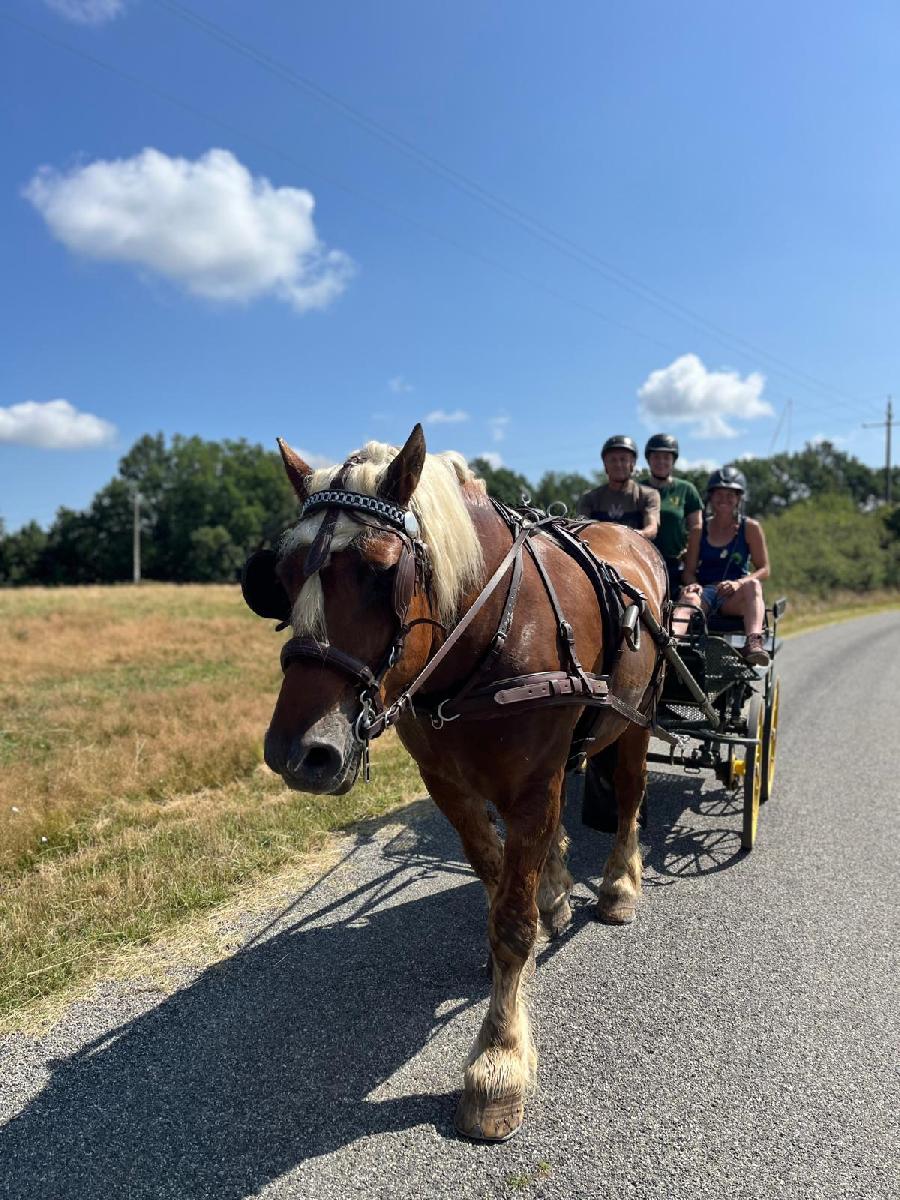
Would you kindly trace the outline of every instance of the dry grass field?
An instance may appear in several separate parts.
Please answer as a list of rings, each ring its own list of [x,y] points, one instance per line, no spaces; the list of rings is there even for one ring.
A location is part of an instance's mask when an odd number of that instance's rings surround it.
[[[383,812],[424,793],[417,772],[392,733],[373,744],[373,780],[343,797],[317,798],[290,792],[262,764],[261,743],[280,679],[277,650],[282,637],[247,611],[235,586],[146,586],[0,590],[0,1029],[14,1011],[91,975],[123,948],[144,943],[320,846],[331,830]],[[856,598],[796,606],[784,632],[877,608],[897,607],[897,596],[880,595],[865,609]]]
[[[83,977],[120,947],[152,939],[185,916],[218,903],[242,884],[314,849],[330,831],[422,794],[418,773],[392,734],[374,744],[372,782],[343,797],[317,798],[290,792],[262,765],[261,742],[279,684],[278,648],[282,637],[246,610],[236,586],[141,586],[0,590],[0,1016]]]

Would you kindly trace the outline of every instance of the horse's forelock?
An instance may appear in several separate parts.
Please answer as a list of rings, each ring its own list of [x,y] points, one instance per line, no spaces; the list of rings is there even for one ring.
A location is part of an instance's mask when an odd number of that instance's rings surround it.
[[[422,539],[428,546],[432,569],[432,581],[439,619],[446,624],[455,621],[461,599],[480,577],[483,566],[482,550],[466,506],[465,494],[482,496],[483,488],[459,453],[451,452],[426,456],[421,476],[409,506],[419,521]],[[389,464],[399,451],[397,447],[370,441],[350,457],[357,459],[345,473],[344,487],[348,490],[376,496]],[[292,623],[297,633],[324,631],[324,600],[320,584],[316,578],[306,582],[294,607]],[[282,556],[312,544],[325,513],[319,512],[306,518],[286,534],[281,547]],[[345,549],[362,530],[349,513],[342,512],[336,525],[332,546],[333,553]],[[310,493],[330,488],[341,467],[337,465],[316,470],[306,481]]]

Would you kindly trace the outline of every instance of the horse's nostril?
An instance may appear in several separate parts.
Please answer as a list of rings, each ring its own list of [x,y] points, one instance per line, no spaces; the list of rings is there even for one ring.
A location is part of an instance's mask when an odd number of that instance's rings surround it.
[[[336,764],[338,756],[334,750],[328,747],[319,745],[309,750],[303,760],[303,765],[308,771],[318,772],[322,771],[328,767]]]

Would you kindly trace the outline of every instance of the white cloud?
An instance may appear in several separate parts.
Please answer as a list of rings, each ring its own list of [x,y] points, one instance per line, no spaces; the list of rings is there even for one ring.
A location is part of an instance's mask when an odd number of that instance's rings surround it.
[[[766,378],[756,371],[743,378],[735,371],[708,371],[699,357],[693,354],[685,354],[663,369],[652,372],[638,390],[640,416],[647,426],[687,424],[692,426],[691,433],[698,437],[735,437],[739,431],[727,419],[734,417],[749,420],[774,415],[771,405],[761,397]]]
[[[214,148],[194,161],[170,156],[149,147],[131,159],[101,160],[63,172],[43,166],[24,188],[24,195],[41,213],[53,234],[71,251],[89,258],[143,267],[178,284],[193,294],[223,302],[244,302],[269,294],[289,303],[299,312],[324,307],[342,292],[352,272],[352,261],[340,251],[329,251],[319,241],[312,218],[315,200],[309,190],[273,186],[265,177],[255,177],[230,151]]]
[[[485,461],[495,470],[503,466],[503,460],[500,454],[492,451],[484,451],[475,456]]]
[[[463,410],[457,409],[448,412],[442,409],[438,409],[431,412],[424,417],[424,422],[428,424],[453,423],[459,423],[469,420],[469,414]]]
[[[42,403],[28,401],[0,408],[0,443],[30,446],[46,449],[79,449],[107,445],[115,438],[117,431],[114,425],[92,414],[80,412],[65,399],[56,399]]]
[[[407,381],[403,375],[398,375],[391,378],[388,382],[389,389],[395,394],[404,394],[412,392],[415,388]]]
[[[507,428],[511,420],[510,416],[498,416],[489,419],[488,424],[491,431],[492,437],[495,442],[500,442],[505,439]]]
[[[126,0],[44,0],[47,6],[65,19],[81,24],[98,25],[113,19],[124,11]]]

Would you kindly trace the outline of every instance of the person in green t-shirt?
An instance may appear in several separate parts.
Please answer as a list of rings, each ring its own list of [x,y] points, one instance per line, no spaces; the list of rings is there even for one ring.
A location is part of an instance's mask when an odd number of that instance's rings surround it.
[[[670,434],[660,433],[652,436],[646,444],[645,454],[650,470],[648,485],[659,491],[660,503],[659,531],[653,541],[664,557],[669,575],[671,598],[676,599],[681,589],[682,565],[688,545],[698,544],[701,536],[703,503],[696,488],[687,480],[673,478],[672,471],[679,452],[678,440]]]

